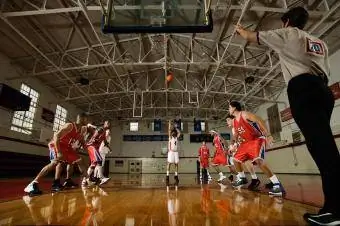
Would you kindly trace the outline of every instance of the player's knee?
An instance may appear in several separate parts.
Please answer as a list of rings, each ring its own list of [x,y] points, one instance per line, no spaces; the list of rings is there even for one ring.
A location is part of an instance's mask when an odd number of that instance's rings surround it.
[[[51,165],[49,166],[55,168],[60,162],[56,160],[52,160],[49,165]]]
[[[264,164],[263,160],[259,159],[256,160],[252,163],[255,164],[258,166],[263,166]]]

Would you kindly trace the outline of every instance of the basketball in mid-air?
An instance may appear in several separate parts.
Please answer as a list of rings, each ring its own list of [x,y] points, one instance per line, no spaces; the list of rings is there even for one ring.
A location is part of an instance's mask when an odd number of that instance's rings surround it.
[[[168,83],[172,81],[174,76],[172,72],[169,72],[166,77],[166,79]]]

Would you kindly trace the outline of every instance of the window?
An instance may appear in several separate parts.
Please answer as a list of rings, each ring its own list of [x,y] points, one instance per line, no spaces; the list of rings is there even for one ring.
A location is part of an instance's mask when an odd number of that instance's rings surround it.
[[[130,122],[130,131],[137,132],[138,130],[138,122]]]
[[[54,120],[53,131],[58,131],[62,125],[63,126],[66,122],[67,114],[67,110],[59,105],[57,105],[56,110],[55,118]]]
[[[201,122],[201,131],[204,132],[205,132],[205,122],[203,122],[205,121]]]
[[[32,132],[33,126],[33,122],[37,107],[37,104],[39,96],[38,92],[34,90],[28,86],[22,83],[21,87],[20,92],[30,97],[31,99],[30,107],[28,111],[15,111],[13,116],[11,130],[27,134],[31,134]]]

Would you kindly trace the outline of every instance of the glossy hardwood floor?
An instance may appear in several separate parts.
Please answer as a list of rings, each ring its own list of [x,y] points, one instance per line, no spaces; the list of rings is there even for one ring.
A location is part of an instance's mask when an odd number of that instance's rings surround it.
[[[164,187],[164,175],[112,175],[112,180],[106,185],[101,188],[96,187],[83,189],[66,190],[53,195],[47,192],[43,195],[31,198],[27,196],[9,201],[0,202],[0,225],[123,225],[127,226],[142,225],[156,226],[161,225],[202,225],[206,226],[221,225],[306,225],[302,218],[303,213],[307,211],[315,212],[317,208],[309,205],[281,198],[273,198],[262,192],[252,192],[245,189],[237,190],[232,189],[228,183],[220,185],[213,181],[209,184],[201,184],[197,183],[196,175],[180,175],[180,183],[178,187],[174,186]],[[1,185],[0,190],[5,189]]]

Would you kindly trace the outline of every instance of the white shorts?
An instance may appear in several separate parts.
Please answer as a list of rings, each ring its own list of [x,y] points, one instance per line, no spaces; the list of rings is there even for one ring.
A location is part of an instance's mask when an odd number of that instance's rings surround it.
[[[168,163],[176,163],[176,165],[179,161],[179,156],[177,151],[168,151],[168,160],[167,158]]]

